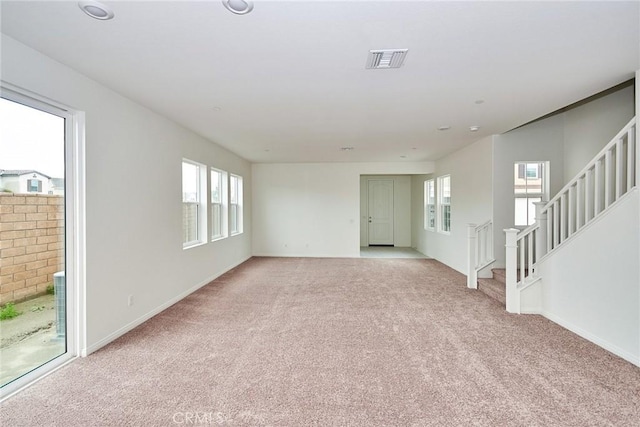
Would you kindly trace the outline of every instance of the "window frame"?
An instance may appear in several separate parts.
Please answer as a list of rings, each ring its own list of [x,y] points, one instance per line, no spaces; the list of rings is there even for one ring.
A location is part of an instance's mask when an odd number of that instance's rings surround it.
[[[438,232],[447,235],[451,233],[451,196],[452,192],[451,179],[451,174],[438,176],[436,189],[437,195],[437,224]],[[446,198],[444,193],[446,188],[448,188],[448,201],[445,200]],[[445,182],[449,183],[445,186]]]
[[[534,217],[530,218],[529,199],[540,199],[537,201],[543,201],[548,200],[549,188],[549,161],[518,161],[514,163],[514,171],[513,194],[514,200],[513,204],[514,210],[513,219],[514,227],[523,229],[531,225],[535,222],[535,210],[532,214]],[[517,207],[518,201],[525,199],[526,213],[526,224],[519,224],[517,220],[519,216]],[[526,186],[527,180],[536,180],[541,179],[540,192],[530,192]],[[516,179],[521,179],[525,181],[525,188],[524,192],[516,192]],[[538,165],[535,176],[529,176],[529,166],[534,164]]]
[[[208,240],[207,235],[207,178],[206,173],[208,169],[205,165],[189,159],[183,158],[181,163],[182,165],[182,200],[183,218],[182,222],[183,232],[183,249],[187,249],[205,244]],[[185,201],[185,190],[184,186],[185,182],[184,167],[185,163],[196,167],[196,201]],[[185,227],[185,204],[196,205],[196,239],[185,241],[185,237],[184,233]]]
[[[42,192],[42,182],[40,179],[34,178],[30,178],[28,179],[27,180],[27,192],[30,193],[38,193]],[[35,189],[32,188],[32,183],[36,182]]]
[[[435,231],[436,227],[437,219],[436,221],[437,213],[436,200],[435,185],[435,181],[433,178],[424,181],[424,229],[428,231]]]
[[[13,102],[64,118],[65,124],[64,158],[65,162],[64,181],[65,235],[64,240],[65,276],[65,323],[66,352],[52,359],[0,388],[0,402],[27,387],[81,355],[87,355],[86,328],[86,310],[84,299],[86,292],[86,268],[85,257],[86,237],[85,228],[86,220],[85,139],[85,113],[61,103],[33,92],[2,81],[0,85],[0,97]]]
[[[243,233],[243,180],[242,176],[230,173],[229,178],[229,235],[233,236],[238,235]],[[235,183],[235,202],[233,197],[234,193],[234,181]],[[235,228],[233,227],[235,223]]]
[[[228,174],[226,171],[211,167],[210,170],[210,186],[211,190],[210,195],[210,203],[211,213],[210,211],[211,229],[210,238],[212,242],[223,239],[228,238],[228,199],[229,181]],[[214,188],[213,179],[214,174],[218,174],[218,180],[220,189],[219,200],[216,200],[213,193]],[[214,234],[216,227],[216,219],[214,216],[217,210],[219,213],[218,221],[219,234]]]

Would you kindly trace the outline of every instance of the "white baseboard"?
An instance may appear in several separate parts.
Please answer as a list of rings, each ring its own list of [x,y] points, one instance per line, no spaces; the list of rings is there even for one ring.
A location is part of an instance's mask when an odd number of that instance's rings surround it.
[[[289,253],[284,254],[274,253],[254,253],[253,256],[256,257],[262,257],[285,258],[360,258],[359,252],[352,254],[337,254],[307,253],[303,254]]]
[[[186,297],[217,278],[236,267],[250,259],[252,257],[249,256],[223,270],[223,271],[208,278],[187,290],[181,293],[126,325],[109,335],[84,349],[82,349],[80,353],[82,357],[85,357],[110,343],[148,320]]]
[[[639,367],[640,367],[640,355],[635,355],[593,334],[588,332],[553,314],[542,310],[541,314],[548,319],[559,325],[580,336],[631,363]]]

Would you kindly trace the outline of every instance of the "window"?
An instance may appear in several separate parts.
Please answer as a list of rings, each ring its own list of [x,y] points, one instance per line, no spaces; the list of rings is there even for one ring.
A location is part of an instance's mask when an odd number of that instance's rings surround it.
[[[211,178],[211,239],[215,240],[227,237],[227,189],[228,185],[226,172],[212,168],[210,172]]]
[[[435,183],[433,179],[424,182],[424,193],[425,213],[425,217],[424,228],[427,230],[435,230],[436,218],[436,210],[435,187]]]
[[[239,234],[243,232],[243,215],[242,211],[243,191],[243,182],[242,177],[234,175],[230,175],[230,197],[229,202],[230,206],[229,213],[229,222],[231,235]]]
[[[446,175],[438,178],[438,189],[439,219],[439,224],[438,231],[448,233],[451,231],[451,182],[450,175]]]
[[[205,241],[204,237],[206,234],[206,223],[205,204],[202,196],[206,193],[206,175],[203,177],[204,166],[184,159],[182,163],[182,181],[183,223],[183,247],[188,247],[196,245]]]
[[[36,179],[28,179],[27,182],[27,191],[30,192],[41,192],[42,190],[42,183],[40,180]]]
[[[533,224],[535,220],[535,207],[534,203],[541,201],[546,198],[547,193],[545,176],[547,167],[545,162],[517,162],[514,167],[514,195],[515,199],[514,208],[515,215],[514,222],[516,226],[527,226]]]

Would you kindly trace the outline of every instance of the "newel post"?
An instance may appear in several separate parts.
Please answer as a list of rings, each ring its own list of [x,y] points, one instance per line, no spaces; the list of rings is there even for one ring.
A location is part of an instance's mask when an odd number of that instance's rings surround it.
[[[547,212],[542,210],[547,202],[542,201],[540,202],[534,202],[535,208],[535,222],[538,223],[539,227],[535,236],[535,248],[536,260],[540,260],[547,252],[547,232],[548,228],[547,217]]]
[[[476,250],[477,246],[476,241],[476,224],[471,224],[471,222],[468,226],[468,264],[467,287],[471,289],[477,289],[477,273],[476,269],[477,261],[477,255]]]
[[[506,255],[505,259],[506,265],[506,308],[507,312],[520,314],[520,296],[516,287],[517,281],[517,235],[520,230],[511,228],[512,229],[505,229],[504,231],[506,235],[506,242],[505,246],[506,250]]]

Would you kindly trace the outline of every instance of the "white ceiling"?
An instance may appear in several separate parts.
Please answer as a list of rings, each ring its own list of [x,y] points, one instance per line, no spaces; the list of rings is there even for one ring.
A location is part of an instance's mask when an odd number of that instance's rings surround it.
[[[168,117],[253,162],[396,161],[432,161],[488,135],[503,132],[632,78],[640,66],[640,2],[560,2],[280,1],[256,1],[254,10],[244,17],[229,13],[219,1],[105,1],[116,14],[112,21],[92,20],[79,9],[76,2],[1,1],[1,32],[73,68],[124,95]],[[409,48],[403,68],[383,70],[364,69],[369,49]],[[479,132],[469,132],[470,125],[481,125]],[[449,131],[437,131],[440,125],[452,126]],[[353,151],[341,151],[339,147],[354,147]]]

